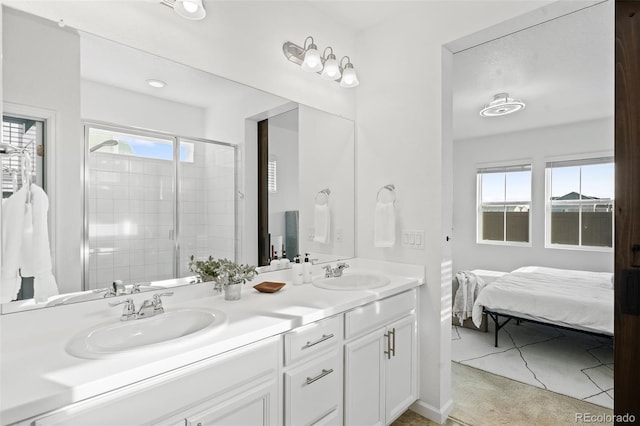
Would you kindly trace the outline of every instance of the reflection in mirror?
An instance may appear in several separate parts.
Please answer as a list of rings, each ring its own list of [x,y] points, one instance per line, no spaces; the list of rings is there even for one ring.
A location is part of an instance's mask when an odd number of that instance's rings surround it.
[[[35,143],[36,173],[50,200],[49,229],[53,267],[61,295],[36,304],[26,282],[18,301],[3,304],[2,313],[155,289],[159,286],[188,284],[192,279],[188,266],[188,257],[226,257],[243,263],[258,264],[257,212],[257,122],[272,120],[274,132],[286,133],[286,124],[276,125],[287,115],[298,124],[296,146],[272,153],[277,165],[278,186],[271,203],[281,211],[274,211],[270,234],[281,237],[292,252],[311,251],[313,257],[324,261],[354,257],[354,155],[353,122],[303,105],[149,54],[3,6],[3,112],[9,122],[33,122],[44,140]],[[314,242],[313,196],[324,187],[330,187],[338,194],[332,201],[330,239],[323,243]],[[283,216],[290,211],[299,212],[298,241],[288,241]],[[3,193],[12,188],[11,171],[3,180]],[[149,85],[148,80],[162,80],[166,85],[160,88]]]

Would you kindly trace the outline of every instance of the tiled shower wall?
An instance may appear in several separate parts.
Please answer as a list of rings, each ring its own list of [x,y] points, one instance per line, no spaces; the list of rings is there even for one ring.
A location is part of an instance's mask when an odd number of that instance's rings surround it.
[[[105,288],[118,279],[127,283],[155,281],[193,274],[188,271],[189,256],[200,257],[213,256],[234,259],[235,249],[235,155],[233,147],[199,142],[193,142],[193,162],[181,162],[179,205],[179,234],[180,252],[179,271],[174,275],[175,252],[174,207],[174,163],[170,161],[114,154],[97,151],[89,154],[89,257],[89,281],[86,289]]]

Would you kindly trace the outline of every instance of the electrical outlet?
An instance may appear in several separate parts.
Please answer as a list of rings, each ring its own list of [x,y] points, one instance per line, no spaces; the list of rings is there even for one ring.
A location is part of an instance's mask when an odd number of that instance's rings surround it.
[[[308,228],[307,236],[307,240],[309,241],[313,241],[315,236],[315,229],[313,228]]]
[[[343,229],[337,229],[336,232],[336,242],[341,243],[344,241],[344,234]]]

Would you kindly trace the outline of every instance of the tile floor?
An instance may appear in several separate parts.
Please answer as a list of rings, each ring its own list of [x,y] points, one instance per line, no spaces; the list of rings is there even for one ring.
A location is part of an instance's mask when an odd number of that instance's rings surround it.
[[[490,332],[482,332],[453,325],[452,330],[452,357],[453,361],[524,383],[608,408],[613,408],[613,353],[612,340],[525,322],[517,326],[513,320],[499,331],[499,348],[494,347],[493,324],[489,324]]]
[[[588,413],[594,416],[611,416],[614,411],[590,403],[499,376],[475,368],[452,362],[452,394],[454,402],[453,410],[444,425],[451,426],[495,426],[499,425],[528,426],[557,426],[583,424],[578,415]],[[434,426],[438,424],[408,410],[391,426]],[[600,422],[599,425],[612,425],[611,422]]]

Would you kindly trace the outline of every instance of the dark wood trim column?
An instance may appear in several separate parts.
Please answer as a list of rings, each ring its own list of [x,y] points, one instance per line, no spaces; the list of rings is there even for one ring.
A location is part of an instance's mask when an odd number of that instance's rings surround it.
[[[614,410],[616,424],[630,423],[621,416],[635,415],[635,422],[640,422],[640,398],[639,394],[640,376],[640,101],[640,1],[616,0],[615,5],[615,202],[616,206],[615,225],[615,280],[614,347]]]
[[[268,120],[262,120],[257,123],[258,129],[257,143],[258,173],[257,182],[258,202],[258,266],[263,266],[268,265],[270,260],[269,221],[269,202],[268,185],[268,147],[269,143],[268,132]]]

